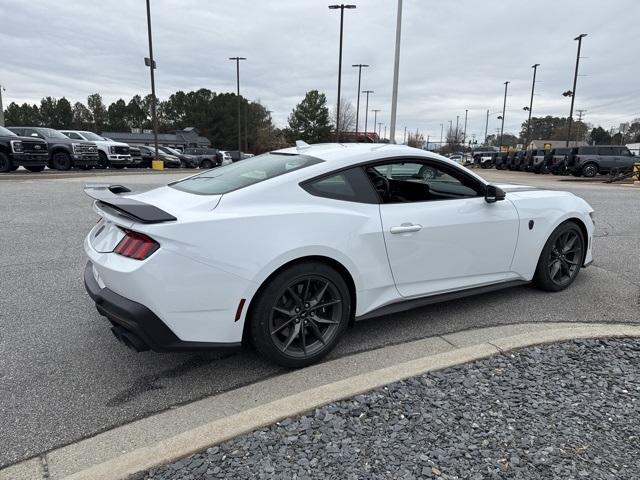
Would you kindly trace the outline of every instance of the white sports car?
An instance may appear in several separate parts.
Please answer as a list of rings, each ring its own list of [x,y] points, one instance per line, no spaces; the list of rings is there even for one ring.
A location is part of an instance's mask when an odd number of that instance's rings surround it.
[[[276,151],[210,170],[144,193],[132,194],[127,187],[98,185],[85,187],[100,218],[83,245],[89,258],[84,275],[85,284],[100,313],[109,319],[116,337],[135,350],[167,351],[209,348],[235,348],[249,342],[266,358],[283,366],[298,367],[316,362],[334,347],[350,322],[532,281],[543,290],[560,291],[572,283],[581,268],[592,262],[593,209],[583,200],[570,193],[512,185],[491,185],[474,173],[445,158],[429,152],[398,145],[346,144],[308,145],[299,141],[296,147]]]

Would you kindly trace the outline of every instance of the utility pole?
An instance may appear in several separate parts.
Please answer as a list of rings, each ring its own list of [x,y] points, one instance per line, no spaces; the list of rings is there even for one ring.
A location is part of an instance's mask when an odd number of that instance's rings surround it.
[[[336,141],[340,143],[340,114],[341,92],[341,76],[342,60],[343,38],[344,9],[355,9],[356,5],[344,4],[340,4],[338,5],[329,5],[328,8],[333,10],[338,9],[340,10],[340,27],[339,50],[338,80],[337,102],[336,111]]]
[[[152,37],[150,5],[150,0],[146,0],[146,10],[147,18],[148,36],[149,52],[148,63],[145,58],[145,62],[150,69],[151,93],[151,111],[154,135],[155,156],[154,160],[159,159],[158,144],[158,127],[156,107],[157,99],[156,100],[154,71],[156,66],[153,56]]]
[[[489,112],[490,114],[489,109],[487,109],[486,114],[485,134],[485,138],[484,143],[486,146],[487,142],[488,130]]]
[[[3,90],[5,90],[6,91],[2,85],[0,85],[0,126],[5,126],[4,112],[3,108],[2,95]]]
[[[395,134],[396,118],[397,106],[398,86],[400,51],[401,32],[402,10],[402,0],[398,0],[396,34],[393,83],[391,113],[391,124],[390,131],[391,143],[395,143]]]
[[[381,138],[381,129],[383,124],[382,122],[378,122],[378,137]]]
[[[456,123],[455,136],[456,144],[458,140],[459,124],[459,115],[457,115],[456,118]]]
[[[574,106],[578,72],[582,39],[588,34],[581,34],[573,39],[578,41],[578,44],[576,60],[574,75],[573,85],[573,89],[571,91],[571,99],[570,114],[568,120],[566,147],[568,147],[570,142],[571,134],[571,130],[573,118],[572,119]]]
[[[405,125],[404,129],[403,142],[403,144],[406,144],[406,136],[407,132],[407,128]]]
[[[366,94],[365,117],[365,128],[364,132],[366,138],[367,133],[368,121],[368,111],[369,95],[375,91],[369,90],[365,90],[361,92]],[[375,126],[374,129],[375,131]]]
[[[465,142],[466,141],[466,137],[467,121],[468,109],[465,109],[465,117],[463,135],[463,146]]]
[[[532,105],[533,105],[534,93],[536,79],[537,67],[541,65],[537,63],[530,67],[534,69],[533,77],[531,93],[528,117],[527,128],[527,136],[525,144],[525,150],[532,140],[530,135],[531,129]]]
[[[386,139],[387,137],[387,126],[385,123],[384,132],[384,137],[382,137]]]
[[[244,110],[245,130],[245,152],[248,152],[248,101],[243,105],[245,106]]]
[[[430,137],[431,136],[427,135],[426,146],[426,150],[429,151],[429,141]]]
[[[244,57],[231,57],[228,59],[236,62],[237,78],[237,126],[238,148],[238,156],[242,150],[241,131],[241,101],[240,92],[239,61],[247,59]]]
[[[359,130],[359,116],[360,98],[361,78],[362,68],[365,67],[365,68],[370,66],[366,64],[356,64],[351,67],[358,67],[358,84],[357,97],[356,120],[356,127],[355,125],[356,140],[357,142],[357,138]]]
[[[503,141],[504,125],[506,109],[506,104],[507,92],[509,81],[505,81],[507,82],[504,82],[505,88],[504,101],[503,106],[503,110],[501,122],[500,137],[500,142],[499,151],[502,151]]]
[[[370,111],[374,112],[374,133],[376,133],[377,115],[381,110],[379,109],[373,109]],[[379,134],[378,135],[379,137]]]
[[[440,124],[441,128],[440,143],[440,149],[442,148],[443,136],[443,123]]]

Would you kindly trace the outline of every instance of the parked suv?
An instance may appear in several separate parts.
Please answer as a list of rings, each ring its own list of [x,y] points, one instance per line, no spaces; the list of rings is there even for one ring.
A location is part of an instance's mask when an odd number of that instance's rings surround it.
[[[62,133],[73,140],[81,140],[93,142],[97,145],[98,149],[99,159],[98,166],[102,168],[112,167],[121,169],[132,164],[132,160],[129,147],[127,144],[111,140],[88,131],[66,130],[61,130]]]
[[[549,170],[552,174],[557,175],[564,175],[568,173],[568,165],[573,162],[573,158],[578,148],[565,147],[563,148],[557,148],[553,150],[553,154],[549,162]]]
[[[507,168],[510,170],[522,170],[522,165],[526,152],[527,151],[517,151],[512,158],[510,164],[509,162]]]
[[[552,149],[539,149],[533,151],[527,170],[536,173],[548,173],[548,166],[547,161],[552,155]]]
[[[16,170],[19,166],[23,166],[28,170],[32,172],[39,172],[43,170],[47,164],[48,159],[47,144],[42,139],[19,137],[13,132],[1,126],[0,127],[0,173]]]
[[[597,146],[590,146],[578,147],[570,168],[571,175],[577,176],[594,177],[597,173],[606,174],[614,170],[626,170],[632,168],[637,159],[629,150],[625,145],[601,145]]]
[[[95,143],[84,141],[73,140],[56,130],[42,127],[8,127],[8,129],[20,136],[43,139],[46,142],[49,156],[48,163],[49,168],[61,170],[68,170],[75,166],[83,168],[90,168],[97,165],[98,161],[98,149]]]
[[[186,148],[183,152],[184,155],[186,155],[196,158],[197,164],[200,168],[209,169],[218,166],[222,163],[222,155],[219,150],[210,148]]]

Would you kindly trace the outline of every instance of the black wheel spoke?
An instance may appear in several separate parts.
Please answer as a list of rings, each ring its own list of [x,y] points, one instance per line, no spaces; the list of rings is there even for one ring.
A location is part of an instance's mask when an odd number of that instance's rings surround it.
[[[295,317],[292,317],[284,322],[274,330],[271,333],[271,335],[275,335],[281,331],[285,328],[289,326],[295,319]]]
[[[300,333],[301,347],[304,354],[308,353],[307,352],[306,335],[306,329],[304,326],[300,327],[301,332]]]
[[[295,314],[293,312],[280,307],[276,307],[278,306],[274,307],[273,306],[273,310],[283,314],[290,317]]]
[[[555,279],[560,269],[560,264],[562,263],[558,260],[554,260],[551,265],[550,276],[553,279]]]
[[[283,352],[287,352],[285,351],[290,347],[292,343],[300,334],[300,332],[301,328],[299,323],[295,324],[294,323],[294,327],[291,331],[282,349]]]
[[[336,320],[328,319],[321,318],[314,314],[311,319],[317,324],[335,324],[340,323]]]
[[[295,292],[293,288],[289,287],[288,286],[288,291],[292,297],[295,303],[299,305],[302,304],[302,300],[298,294],[299,293]]]
[[[323,308],[340,303],[341,303],[341,300],[337,299],[333,300],[332,300],[318,304],[314,306],[309,309],[311,311]]]
[[[314,320],[309,320],[308,324],[310,329],[313,334],[323,345],[326,343],[318,326],[315,322]]]
[[[302,298],[305,302],[309,300],[310,288],[311,283],[311,279],[309,278],[308,278],[305,285],[303,292]]]
[[[315,296],[313,300],[313,301],[318,304],[325,294],[329,285],[329,282],[325,282],[318,293]]]
[[[577,239],[577,236],[573,235],[572,236],[568,238],[563,247],[562,253],[565,254],[570,250],[571,250],[575,243]]]

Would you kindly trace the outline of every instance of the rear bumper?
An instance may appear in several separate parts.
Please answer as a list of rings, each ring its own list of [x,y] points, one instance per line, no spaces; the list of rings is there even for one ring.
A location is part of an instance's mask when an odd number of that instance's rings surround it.
[[[220,343],[185,341],[179,339],[165,323],[149,309],[143,305],[120,295],[107,288],[100,288],[94,276],[92,263],[88,261],[84,273],[84,281],[86,290],[95,303],[99,313],[107,318],[113,325],[132,333],[138,337],[152,350],[158,352],[202,350],[210,350],[233,351],[240,348],[241,343]]]

